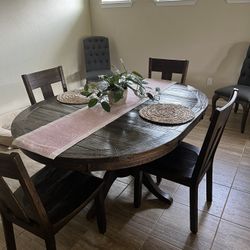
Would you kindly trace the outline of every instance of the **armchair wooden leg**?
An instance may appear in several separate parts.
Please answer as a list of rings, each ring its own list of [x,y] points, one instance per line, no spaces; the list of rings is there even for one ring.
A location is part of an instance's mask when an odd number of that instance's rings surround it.
[[[192,233],[196,234],[198,230],[198,186],[194,186],[196,187],[190,187],[190,229],[192,232]]]
[[[49,237],[45,239],[46,247],[47,250],[56,250],[56,245],[55,236],[50,236],[52,237]]]
[[[2,221],[4,232],[5,238],[7,249],[8,250],[16,250],[15,237],[14,238],[13,224],[10,222],[2,215]]]
[[[207,202],[212,202],[212,186],[213,172],[213,168],[211,163],[211,167],[208,170],[206,174],[206,192]]]
[[[100,190],[98,195],[96,196],[95,200],[95,204],[97,220],[98,228],[100,233],[104,234],[106,231],[106,221],[105,204],[103,192],[104,191]]]
[[[142,182],[143,172],[142,170],[138,170],[136,174],[135,172],[134,181],[134,206],[135,208],[139,208],[141,204],[142,194]]]
[[[235,103],[234,112],[235,113],[237,113],[239,107],[239,103]]]
[[[242,105],[243,107],[243,115],[241,125],[241,133],[244,133],[245,129],[245,127],[249,111],[250,107],[250,104],[246,104]]]

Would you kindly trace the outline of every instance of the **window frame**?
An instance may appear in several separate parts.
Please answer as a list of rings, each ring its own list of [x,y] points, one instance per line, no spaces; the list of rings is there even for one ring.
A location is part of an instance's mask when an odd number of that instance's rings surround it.
[[[157,6],[173,6],[188,5],[195,5],[197,1],[198,0],[153,0],[154,4]]]
[[[123,7],[132,7],[132,5],[134,1],[135,0],[127,0],[125,1],[117,0],[111,1],[113,0],[105,0],[108,2],[103,2],[103,0],[100,0],[100,4],[102,8],[108,8]]]
[[[246,3],[250,3],[250,0],[224,0],[227,2],[225,3],[231,4],[235,4]]]

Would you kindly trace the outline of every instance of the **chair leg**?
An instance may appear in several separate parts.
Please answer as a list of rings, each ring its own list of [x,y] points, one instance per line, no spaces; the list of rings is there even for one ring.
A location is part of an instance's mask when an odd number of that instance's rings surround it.
[[[105,207],[105,203],[104,199],[103,190],[100,190],[98,194],[95,199],[95,204],[97,220],[98,228],[100,233],[104,234],[106,231],[106,218]]]
[[[16,250],[15,237],[14,238],[13,224],[10,222],[2,215],[1,218],[2,216],[2,221],[4,232],[5,238],[7,249],[8,250]]]
[[[241,133],[244,133],[245,129],[245,127],[249,111],[250,107],[250,104],[246,104],[242,105],[243,107],[243,115],[241,125]]]
[[[56,250],[56,244],[55,237],[53,236],[49,236],[51,237],[48,237],[45,239],[46,247],[47,250]]]
[[[213,169],[212,164],[211,166],[208,170],[206,174],[206,192],[207,202],[212,202],[212,185],[213,173]]]
[[[235,103],[234,112],[235,113],[237,113],[239,107],[239,103]]]
[[[196,234],[198,231],[198,186],[194,186],[196,187],[190,187],[190,229],[192,233]]]
[[[143,172],[142,170],[138,170],[135,174],[134,179],[134,206],[135,208],[139,208],[141,204],[142,194],[142,182]]]

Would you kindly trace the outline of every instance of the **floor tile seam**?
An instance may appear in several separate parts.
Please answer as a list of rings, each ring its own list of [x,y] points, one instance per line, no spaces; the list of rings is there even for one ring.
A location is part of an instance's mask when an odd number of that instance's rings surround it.
[[[226,200],[221,213],[221,217],[220,217],[222,220],[224,212],[228,201],[229,199],[230,193],[231,195],[232,188],[230,188],[230,189],[227,196]]]
[[[211,183],[225,187],[230,189],[232,187],[232,183],[230,186],[228,185],[223,184],[215,181],[214,181]],[[233,184],[233,181],[232,182]]]
[[[247,146],[246,147],[247,142],[248,141],[246,141],[242,151],[242,156],[241,154],[240,162],[241,162],[246,148]],[[238,167],[239,167],[239,166],[238,165]]]
[[[234,182],[236,178],[236,176],[239,170],[240,166],[240,160],[239,163],[238,163],[236,171],[232,181],[231,187],[230,187],[232,190]],[[241,155],[241,157],[242,157],[242,156]],[[231,190],[230,189],[230,191],[231,191]]]
[[[151,236],[151,237],[156,239],[164,243],[168,243],[167,244],[174,247],[178,250],[182,250],[182,248],[178,247],[180,246],[174,245],[175,244],[169,242],[169,241],[164,240],[156,236]],[[145,241],[143,244],[144,246]]]
[[[221,184],[215,183],[218,185],[223,186],[229,188],[229,193],[228,191],[227,197],[225,202],[220,216],[216,215],[212,213],[209,213],[209,211],[206,211],[198,208],[199,211],[207,213],[210,215],[214,216],[218,218],[222,218],[227,202],[231,191],[234,180],[234,179],[233,179],[231,187],[226,186]],[[181,202],[177,202],[177,203],[188,206],[189,208],[190,206]],[[234,178],[235,178],[236,174],[235,174]],[[244,192],[243,190],[242,192]],[[245,193],[247,193],[246,191]]]
[[[121,195],[128,187],[130,185],[126,185],[126,187],[124,187],[124,188],[114,199],[114,200],[118,199]],[[112,200],[113,200],[113,199],[109,199]],[[124,184],[124,183],[123,182],[123,184]],[[108,194],[107,195],[108,197]]]
[[[219,155],[219,153],[217,152],[215,153],[214,162],[216,162],[218,160],[223,161],[223,163],[232,164],[237,165],[235,164],[239,165],[240,161],[241,160],[232,161],[228,160],[224,160],[218,159]]]
[[[162,213],[161,214],[158,218],[154,223],[154,224],[150,230],[145,234],[147,235],[141,247],[140,248],[141,250],[146,241],[151,235],[152,237],[152,233],[161,217],[166,209],[167,208],[163,209]]]
[[[168,208],[164,208],[166,209],[162,209],[162,211],[158,218],[154,223],[153,227],[151,229],[150,233],[155,229],[156,225],[159,221],[161,217],[162,217],[164,213]],[[172,205],[171,203],[170,207]]]
[[[151,236],[157,239],[158,240],[165,242],[170,245],[173,246],[178,249],[183,249],[185,248],[181,248],[176,244],[172,243],[164,239],[160,238],[161,237],[157,235],[153,235],[155,236]],[[178,242],[176,239],[175,242]]]
[[[235,190],[236,191],[248,194],[250,194],[250,191],[245,191],[240,189],[236,187],[231,186],[233,187],[231,189]]]
[[[216,229],[212,242],[210,249],[211,250],[213,247],[215,240],[216,237],[219,229],[219,227],[221,223],[222,219],[220,218],[217,226]]]
[[[208,211],[200,209],[199,207],[198,210],[198,211],[204,213],[209,214],[207,215],[211,216],[221,219],[222,215],[220,216],[210,213]],[[176,201],[174,201],[174,202],[186,207],[188,207],[190,210],[190,205],[187,205],[187,204]]]
[[[132,178],[129,183],[128,183],[124,181],[122,181],[122,177],[119,178],[118,177],[116,181],[123,183],[123,184],[130,185],[133,180]]]
[[[175,191],[172,193],[172,197],[174,201],[174,195],[177,193],[181,186],[185,186],[183,185],[178,183],[179,184]],[[174,182],[176,183],[178,182]]]
[[[244,225],[234,222],[224,218],[221,218],[222,223],[223,221],[228,222],[234,225],[239,226],[243,228],[248,230],[249,231],[250,231],[250,227],[248,227]]]
[[[199,184],[200,186],[201,183],[205,183],[206,186],[206,174],[205,174]],[[227,187],[229,187],[224,184],[219,183],[214,181],[215,180],[212,180],[212,184],[213,182],[214,184],[223,186]],[[213,169],[213,177],[214,175],[214,167]]]

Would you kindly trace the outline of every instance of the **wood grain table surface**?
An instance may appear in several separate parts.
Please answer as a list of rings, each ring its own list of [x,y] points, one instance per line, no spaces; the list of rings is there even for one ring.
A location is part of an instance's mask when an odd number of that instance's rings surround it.
[[[112,170],[116,170],[128,168],[140,165],[156,159],[173,150],[178,144],[195,126],[203,116],[208,104],[208,99],[202,92],[190,86],[179,84],[175,84],[169,88],[160,96],[160,103],[177,103],[189,107],[195,113],[195,118],[191,121],[185,124],[172,126],[154,124],[143,119],[139,115],[139,110],[146,105],[153,104],[150,100],[132,110],[111,123],[100,129],[88,137],[84,139],[61,154],[53,160],[41,156],[24,150],[24,153],[38,162],[60,166],[82,171]],[[86,106],[87,105],[70,105],[59,103],[54,97],[33,105],[22,112],[16,117],[12,124],[11,130],[14,138],[18,137],[35,129]]]

